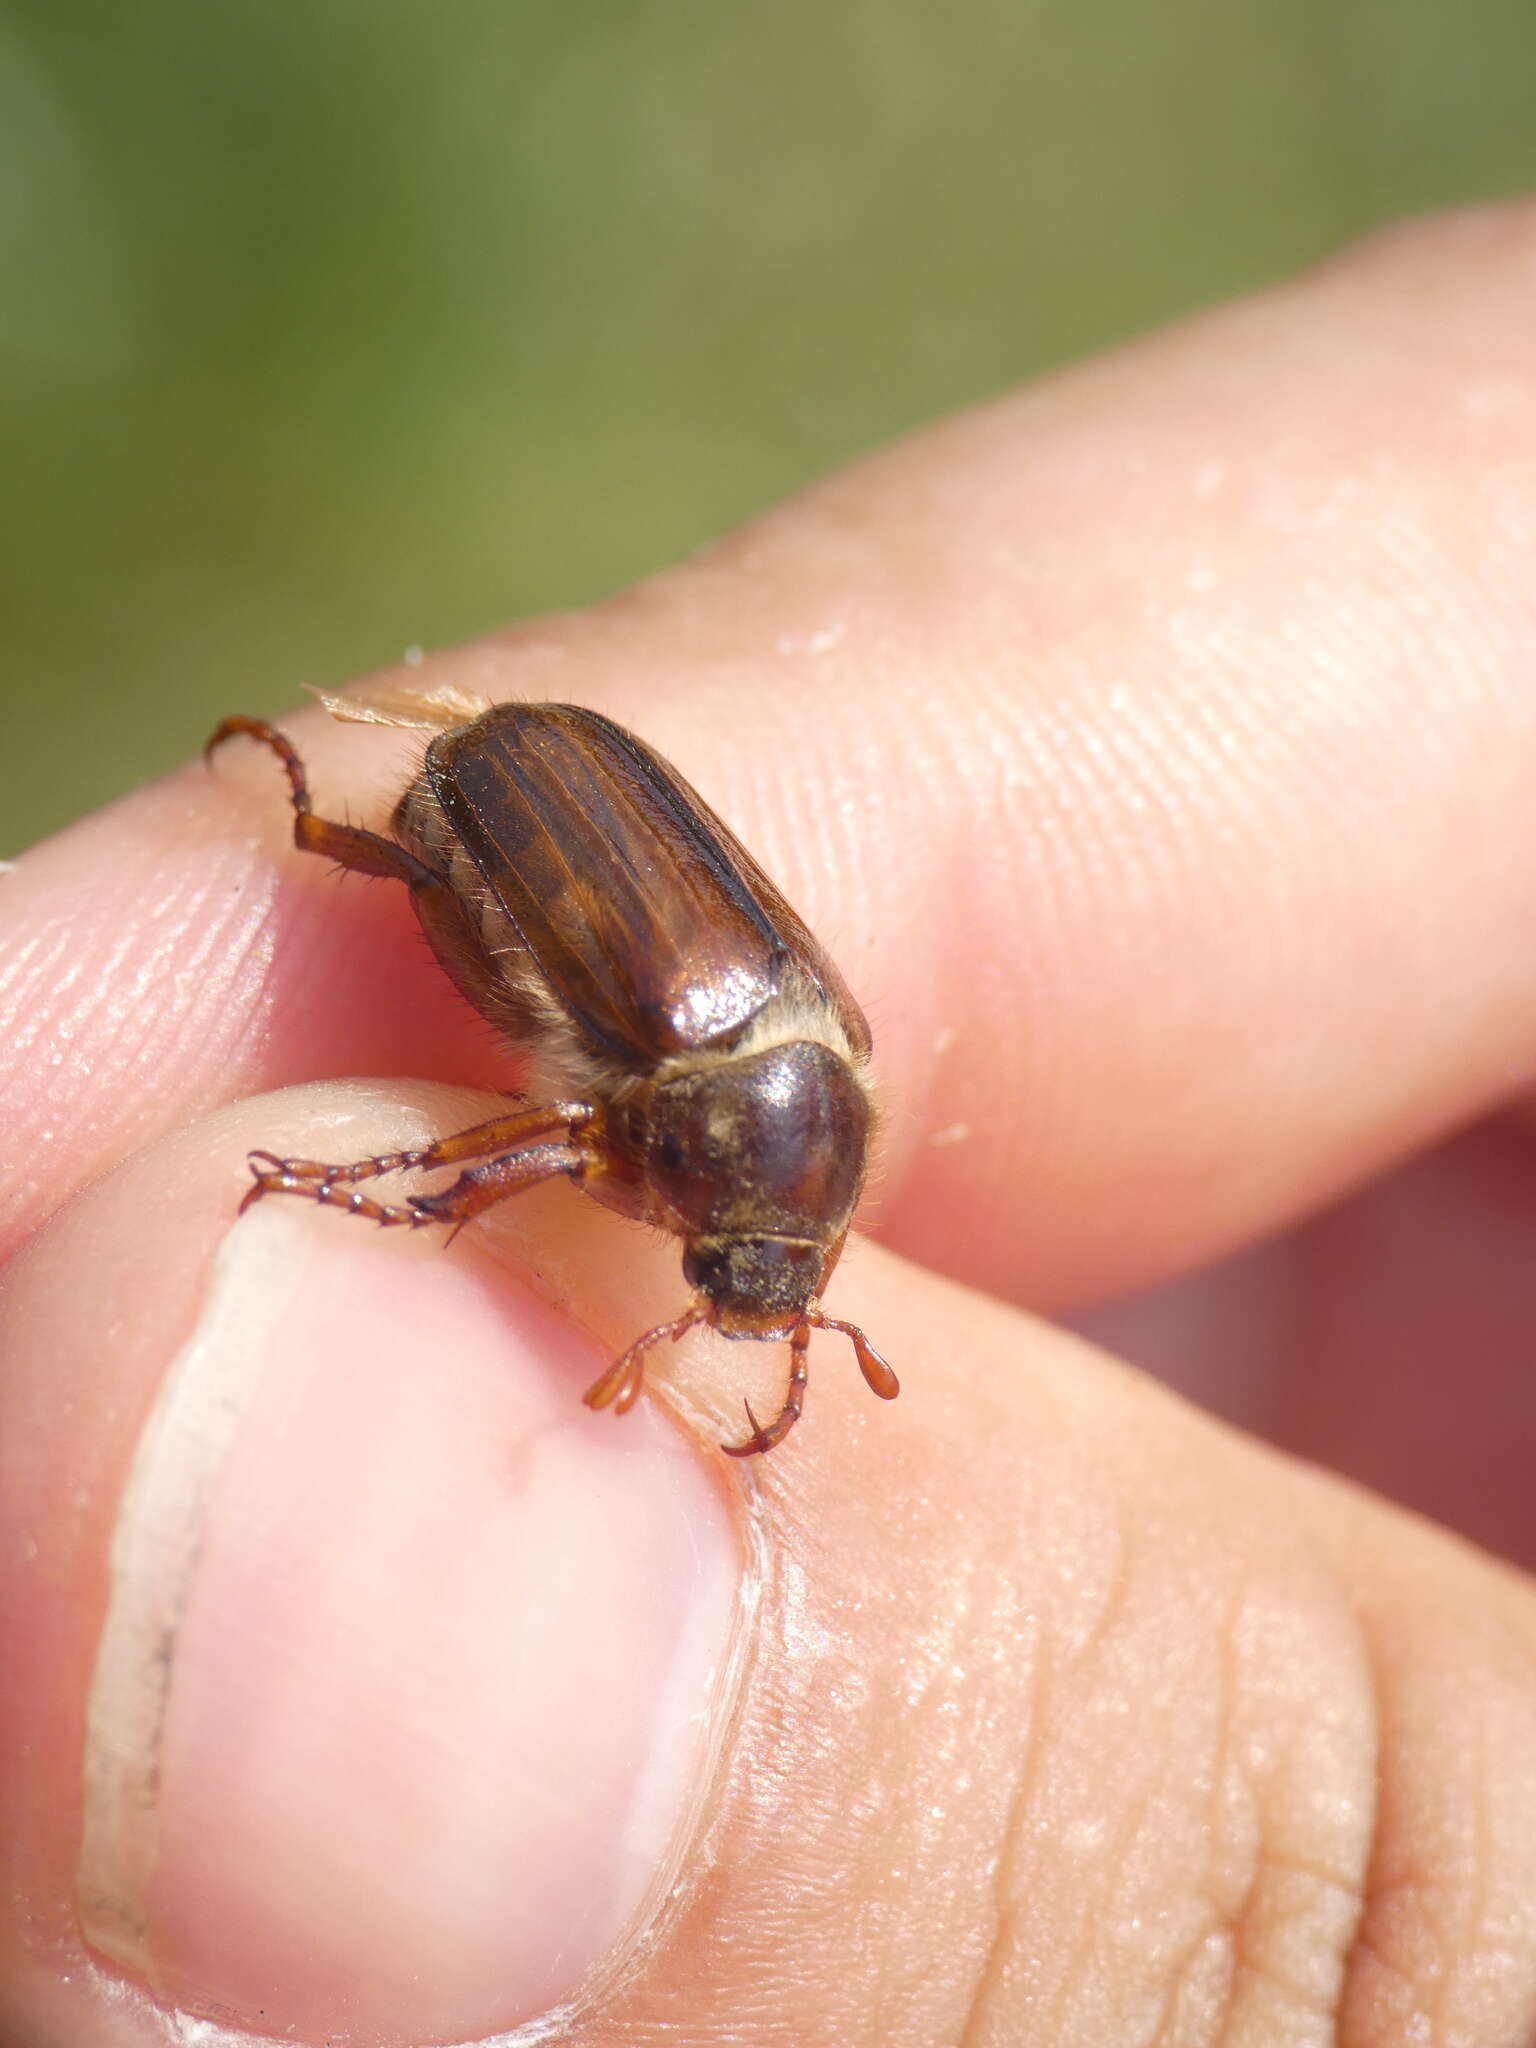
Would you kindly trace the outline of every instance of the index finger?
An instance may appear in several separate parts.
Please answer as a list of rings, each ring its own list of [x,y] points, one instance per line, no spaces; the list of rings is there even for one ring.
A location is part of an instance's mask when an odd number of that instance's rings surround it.
[[[1536,421],[1530,365],[1536,214],[1517,208],[1440,223],[1381,241],[1285,290],[1217,314],[902,444],[614,603],[438,657],[412,681],[592,703],[645,733],[735,826],[830,946],[870,1012],[889,1111],[879,1229],[896,1245],[1020,1298],[1053,1303],[1120,1288],[1216,1252],[1295,1213],[1512,1088],[1527,1074],[1536,1012],[1536,866],[1521,857],[1536,748],[1529,599]],[[6,1121],[20,1174],[10,1233],[142,1139],[230,1096],[339,1072],[401,1072],[494,1084],[500,1056],[427,969],[399,892],[338,890],[284,848],[284,807],[261,763],[144,792],[31,855],[7,884]],[[323,811],[375,823],[411,765],[403,736],[330,730],[311,712],[292,721]]]

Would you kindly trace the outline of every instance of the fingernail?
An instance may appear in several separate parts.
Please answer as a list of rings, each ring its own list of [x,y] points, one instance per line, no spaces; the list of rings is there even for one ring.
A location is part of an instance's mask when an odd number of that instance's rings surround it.
[[[579,1994],[664,1889],[695,1816],[737,1615],[741,1552],[714,1473],[647,1403],[621,1422],[583,1409],[578,1394],[596,1366],[589,1343],[523,1291],[465,1257],[355,1229],[350,1220],[271,1203],[251,1212],[224,1242],[200,1324],[174,1363],[138,1445],[113,1544],[110,1599],[90,1701],[80,1905],[87,1938],[176,2006],[300,2040],[468,2041],[515,2026]]]

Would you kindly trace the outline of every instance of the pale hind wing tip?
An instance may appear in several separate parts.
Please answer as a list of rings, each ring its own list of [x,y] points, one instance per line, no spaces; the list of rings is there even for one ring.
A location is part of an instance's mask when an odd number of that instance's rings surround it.
[[[446,684],[420,692],[383,682],[363,685],[345,696],[306,685],[330,715],[340,721],[429,730],[446,730],[473,721],[491,707],[488,700]]]

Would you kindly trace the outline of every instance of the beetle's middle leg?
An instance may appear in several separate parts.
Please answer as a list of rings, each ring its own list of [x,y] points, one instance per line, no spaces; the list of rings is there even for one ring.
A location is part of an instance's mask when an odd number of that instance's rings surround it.
[[[348,1186],[359,1181],[402,1170],[424,1170],[511,1151],[534,1139],[560,1130],[572,1135],[592,1121],[592,1106],[577,1102],[558,1102],[506,1114],[419,1148],[406,1149],[341,1165],[301,1158],[284,1158],[262,1149],[248,1154],[257,1185],[245,1196],[247,1205],[265,1192],[294,1191],[278,1182],[321,1183],[330,1186]]]
[[[326,856],[346,869],[405,882],[414,892],[436,891],[442,887],[442,877],[396,841],[365,829],[320,818],[313,811],[302,760],[289,738],[270,723],[243,715],[225,717],[204,746],[204,759],[228,739],[241,734],[262,742],[278,757],[287,775],[295,817],[294,838],[297,848]]]
[[[385,1204],[364,1195],[337,1178],[315,1178],[276,1170],[255,1170],[255,1181],[241,1205],[242,1210],[272,1194],[296,1195],[358,1215],[384,1226],[417,1228],[436,1223],[461,1225],[493,1205],[540,1182],[563,1175],[579,1179],[589,1165],[588,1154],[579,1142],[570,1139],[528,1144],[467,1170],[446,1188],[432,1195],[408,1197],[403,1204]]]

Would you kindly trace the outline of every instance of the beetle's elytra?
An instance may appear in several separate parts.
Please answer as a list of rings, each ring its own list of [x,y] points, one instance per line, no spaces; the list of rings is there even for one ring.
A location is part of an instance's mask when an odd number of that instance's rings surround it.
[[[764,1428],[746,1406],[752,1433],[730,1455],[763,1453],[782,1440],[802,1412],[810,1331],[827,1328],[848,1335],[870,1389],[887,1400],[899,1392],[895,1374],[858,1328],[825,1315],[819,1296],[838,1259],[865,1176],[871,1129],[868,1026],[831,961],[742,845],[662,756],[598,712],[559,703],[482,705],[445,691],[426,696],[326,701],[338,716],[435,728],[421,771],[394,809],[391,837],[318,818],[293,744],[269,723],[236,715],[220,723],[206,751],[241,733],[266,744],[285,765],[299,846],[357,871],[403,881],[438,959],[465,997],[498,1029],[532,1052],[541,1107],[519,1109],[424,1148],[338,1165],[255,1153],[245,1205],[272,1194],[294,1194],[390,1225],[459,1224],[521,1189],[563,1174],[605,1205],[679,1236],[693,1300],[683,1314],[641,1335],[583,1397],[591,1407],[627,1411],[641,1391],[646,1353],[702,1323],[730,1338],[791,1343],[789,1386],[780,1414]],[[358,1182],[395,1171],[472,1162],[447,1188],[390,1206],[359,1192]]]

